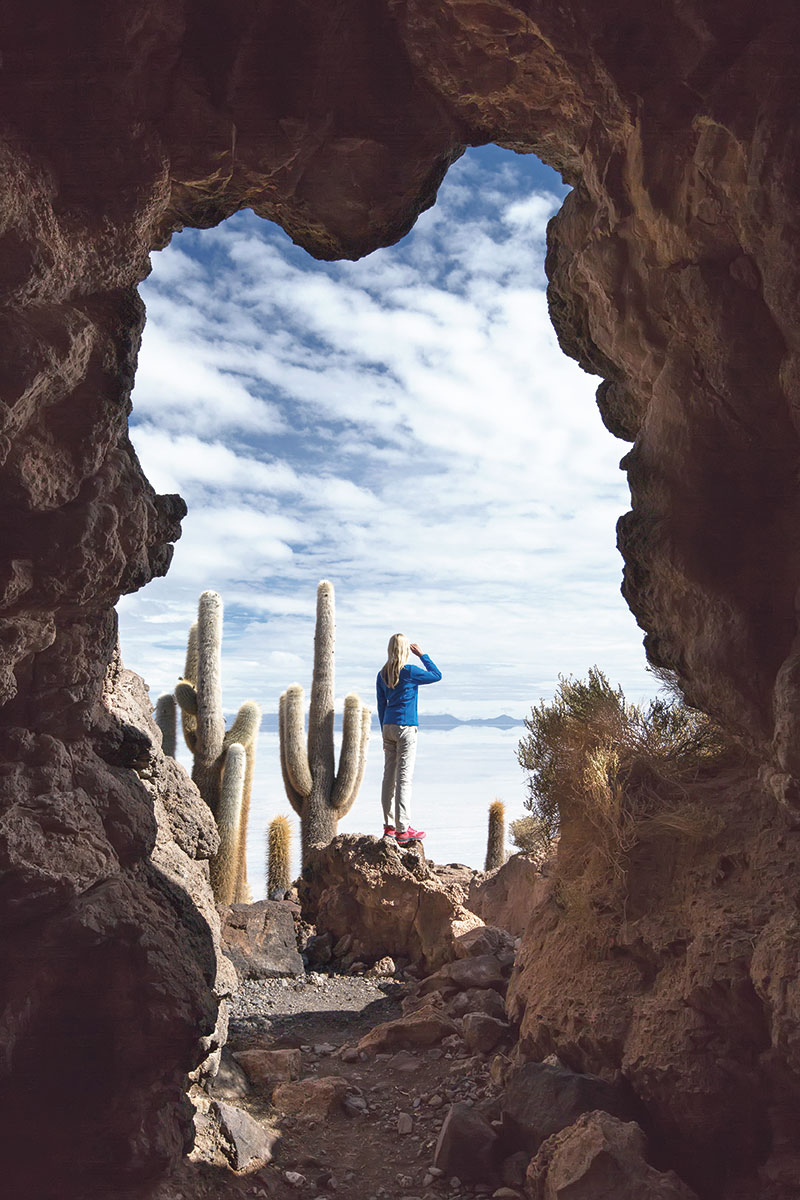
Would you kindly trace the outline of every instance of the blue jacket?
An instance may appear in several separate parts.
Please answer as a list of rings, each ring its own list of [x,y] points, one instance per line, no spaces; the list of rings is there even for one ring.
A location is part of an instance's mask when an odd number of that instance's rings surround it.
[[[377,677],[377,700],[379,720],[382,728],[384,724],[410,725],[418,726],[417,700],[418,686],[425,684],[434,683],[442,679],[442,674],[428,655],[424,654],[421,657],[425,670],[412,664],[407,664],[401,669],[397,686],[391,690],[386,684],[380,672]]]

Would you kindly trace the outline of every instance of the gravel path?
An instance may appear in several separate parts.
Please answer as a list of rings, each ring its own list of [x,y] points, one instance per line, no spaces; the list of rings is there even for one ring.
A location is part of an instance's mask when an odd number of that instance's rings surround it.
[[[367,1030],[398,1015],[405,987],[394,980],[339,975],[330,976],[312,972],[298,979],[281,979],[243,982],[233,998],[230,1011],[229,1044],[232,1049],[243,1049],[267,1039],[273,1047],[296,1046],[310,1042],[329,1041],[335,1044],[358,1039]]]

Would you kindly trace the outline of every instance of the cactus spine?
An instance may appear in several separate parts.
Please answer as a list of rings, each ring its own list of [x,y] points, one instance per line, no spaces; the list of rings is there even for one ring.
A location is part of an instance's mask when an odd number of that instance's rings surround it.
[[[502,800],[496,799],[490,804],[489,811],[487,849],[485,864],[485,871],[492,871],[503,865],[506,857],[505,844],[505,809]]]
[[[246,871],[247,831],[258,733],[262,709],[253,701],[247,701],[240,708],[230,730],[226,732],[221,689],[221,652],[223,609],[221,597],[216,592],[206,591],[200,597],[197,622],[192,626],[189,635],[184,676],[175,687],[175,698],[181,710],[185,741],[194,758],[192,778],[215,817],[221,837],[228,840],[220,848],[217,860],[232,861],[234,867],[212,867],[212,883],[218,903],[248,902],[250,897]],[[229,770],[228,757],[237,745],[242,753],[240,798],[235,804],[232,790],[239,777],[238,751]],[[231,826],[233,811],[237,813],[235,838]],[[230,899],[224,901],[218,887],[230,892]]]
[[[310,846],[329,843],[336,834],[339,819],[349,811],[357,796],[363,778],[370,727],[370,711],[355,694],[348,695],[345,701],[342,741],[338,773],[334,769],[334,680],[335,606],[333,584],[322,580],[317,590],[314,666],[309,714],[307,742],[304,746],[304,691],[297,683],[293,685],[280,697],[279,722],[281,767],[288,798],[301,820],[301,848],[304,863]]]
[[[156,703],[154,715],[154,719],[161,732],[162,738],[162,750],[164,754],[174,758],[176,751],[176,703],[174,693],[160,695]]]
[[[283,899],[291,887],[290,868],[291,827],[288,817],[280,814],[271,821],[268,829],[267,890],[268,899]]]

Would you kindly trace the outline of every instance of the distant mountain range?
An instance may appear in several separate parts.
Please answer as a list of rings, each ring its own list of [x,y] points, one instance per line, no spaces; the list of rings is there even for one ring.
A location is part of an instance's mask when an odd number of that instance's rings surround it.
[[[523,718],[514,718],[506,714],[490,718],[480,718],[460,719],[451,714],[431,714],[425,713],[420,716],[420,724],[422,728],[446,730],[463,727],[477,727],[507,729],[524,726]],[[278,713],[265,713],[262,718],[261,731],[278,732]],[[335,726],[337,730],[341,729],[342,718],[341,713],[336,713]],[[373,730],[379,727],[377,714],[373,712],[372,723]]]

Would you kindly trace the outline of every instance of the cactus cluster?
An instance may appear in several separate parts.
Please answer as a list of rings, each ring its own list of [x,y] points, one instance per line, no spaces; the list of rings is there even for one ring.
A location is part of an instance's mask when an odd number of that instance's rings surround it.
[[[240,708],[230,730],[226,731],[221,692],[221,652],[223,609],[221,597],[215,591],[205,591],[200,597],[197,622],[190,629],[184,675],[175,688],[175,698],[181,710],[184,737],[193,757],[192,778],[215,817],[220,835],[220,849],[211,864],[212,887],[218,904],[247,903],[250,899],[246,861],[247,833],[257,741],[262,709],[253,701],[247,701]]]
[[[347,695],[345,702],[339,769],[335,772],[334,749],[334,677],[335,609],[333,584],[323,580],[318,586],[317,599],[314,664],[306,743],[305,738],[305,696],[300,684],[291,685],[280,697],[279,724],[281,768],[288,799],[301,820],[301,850],[304,863],[310,846],[329,843],[336,834],[338,822],[353,806],[363,779],[370,728],[370,711],[355,694]]]
[[[487,848],[485,867],[486,872],[499,868],[506,860],[505,835],[505,808],[502,800],[497,799],[490,803],[489,812]]]

